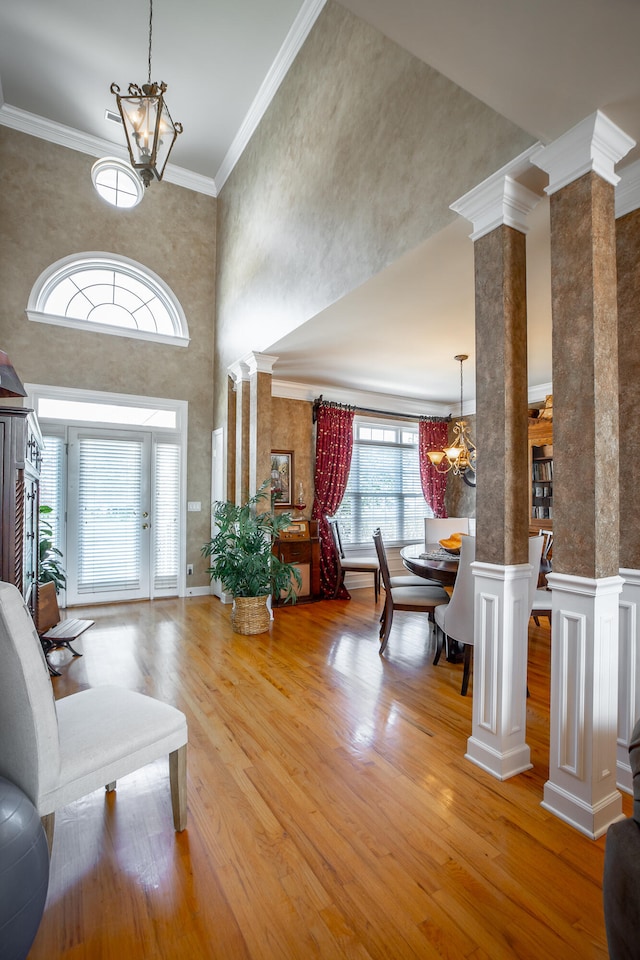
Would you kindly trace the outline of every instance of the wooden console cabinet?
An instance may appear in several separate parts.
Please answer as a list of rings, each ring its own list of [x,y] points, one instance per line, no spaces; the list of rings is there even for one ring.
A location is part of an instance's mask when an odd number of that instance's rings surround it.
[[[302,587],[295,589],[299,602],[316,600],[320,598],[320,543],[318,533],[317,521],[311,521],[307,520],[299,521],[294,520],[288,530],[283,532],[280,538],[274,541],[273,551],[282,562],[295,564],[302,578]],[[284,601],[278,600],[276,604]]]
[[[43,443],[34,413],[29,408],[0,407],[0,579],[13,584],[20,590],[32,614],[36,616],[39,545],[38,531],[39,509],[39,481]]]

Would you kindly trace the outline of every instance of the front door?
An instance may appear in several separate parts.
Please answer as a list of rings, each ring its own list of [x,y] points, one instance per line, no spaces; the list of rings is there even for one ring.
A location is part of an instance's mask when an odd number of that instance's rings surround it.
[[[84,604],[114,600],[128,600],[150,598],[151,512],[151,439],[150,434],[94,428],[69,428],[68,544],[70,548],[67,554],[67,603]]]

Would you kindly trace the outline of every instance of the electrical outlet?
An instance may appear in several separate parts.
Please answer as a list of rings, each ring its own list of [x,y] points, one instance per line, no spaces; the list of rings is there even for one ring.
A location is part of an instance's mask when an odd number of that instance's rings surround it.
[[[189,576],[193,575],[193,564],[188,564],[187,567],[187,576]]]

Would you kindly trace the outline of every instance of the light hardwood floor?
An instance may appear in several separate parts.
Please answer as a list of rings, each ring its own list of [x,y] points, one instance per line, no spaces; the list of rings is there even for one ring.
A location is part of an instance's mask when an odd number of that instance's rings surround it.
[[[173,832],[167,763],[158,762],[119,782],[115,793],[97,792],[57,813],[47,908],[29,960],[65,958],[200,960],[257,960],[459,958],[582,960],[607,957],[601,898],[604,839],[591,842],[543,810],[539,804],[547,774],[549,630],[531,625],[528,726],[534,769],[502,784],[463,759],[471,724],[472,697],[460,697],[461,667],[442,660],[436,668],[423,614],[396,613],[385,659],[378,656],[377,628],[380,609],[371,589],[355,591],[351,601],[329,601],[277,610],[270,634],[252,638],[231,633],[228,607],[209,597],[84,608],[73,615],[91,617],[97,624],[77,643],[85,656],[72,661],[65,651],[53,655],[63,674],[52,681],[57,698],[94,684],[117,683],[166,699],[186,712],[189,724],[188,828],[182,835]]]

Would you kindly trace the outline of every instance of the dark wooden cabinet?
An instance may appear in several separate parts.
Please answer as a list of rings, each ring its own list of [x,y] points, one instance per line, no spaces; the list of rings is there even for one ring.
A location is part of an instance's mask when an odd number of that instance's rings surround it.
[[[317,521],[293,521],[290,530],[284,532],[280,539],[274,541],[273,552],[284,562],[296,565],[302,578],[302,585],[300,589],[296,588],[298,602],[315,600],[320,598],[320,543],[318,533]]]
[[[42,439],[34,412],[27,408],[0,407],[0,579],[12,583],[20,590],[34,617],[37,601],[36,593],[39,547],[38,536],[39,498],[39,480],[42,457]]]

